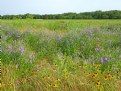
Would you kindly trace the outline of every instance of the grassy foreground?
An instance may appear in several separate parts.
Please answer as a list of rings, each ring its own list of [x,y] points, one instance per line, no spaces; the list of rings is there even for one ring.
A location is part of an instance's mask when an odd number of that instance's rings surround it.
[[[1,66],[1,76],[0,80],[1,82],[0,86],[3,91],[120,91],[121,89],[121,20],[0,20],[0,24],[1,46],[1,54],[0,52],[1,60],[0,62]]]

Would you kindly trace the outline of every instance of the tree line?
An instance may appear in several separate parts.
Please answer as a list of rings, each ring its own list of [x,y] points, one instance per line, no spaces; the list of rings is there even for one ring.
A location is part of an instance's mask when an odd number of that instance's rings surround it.
[[[29,13],[22,15],[0,15],[0,19],[121,19],[121,10],[113,10],[109,11],[99,11],[89,12],[75,13],[72,12],[60,14],[47,14],[43,15],[37,14],[29,14]]]

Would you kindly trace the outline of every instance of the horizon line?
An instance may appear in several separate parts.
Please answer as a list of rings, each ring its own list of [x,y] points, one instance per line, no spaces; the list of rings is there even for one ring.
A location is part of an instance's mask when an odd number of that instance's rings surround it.
[[[56,15],[60,14],[73,13],[79,14],[80,13],[93,12],[100,11],[104,12],[109,11],[121,11],[121,10],[95,10],[93,11],[88,11],[76,12],[68,11],[70,12],[57,13],[50,13],[46,14],[48,13],[42,14],[32,13],[26,12],[28,13],[18,14],[5,14],[1,15],[0,13],[1,16],[8,15],[23,15],[27,14],[38,15]]]

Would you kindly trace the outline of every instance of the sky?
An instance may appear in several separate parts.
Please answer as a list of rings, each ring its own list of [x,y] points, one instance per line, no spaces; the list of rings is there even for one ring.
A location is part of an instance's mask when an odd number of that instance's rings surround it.
[[[78,13],[83,12],[87,12],[99,10],[105,11],[112,10],[121,10],[121,0],[0,0],[0,15],[4,15],[9,14],[9,15],[14,14],[14,15],[19,14],[24,14],[28,13],[35,14],[58,14],[70,12],[74,12]]]

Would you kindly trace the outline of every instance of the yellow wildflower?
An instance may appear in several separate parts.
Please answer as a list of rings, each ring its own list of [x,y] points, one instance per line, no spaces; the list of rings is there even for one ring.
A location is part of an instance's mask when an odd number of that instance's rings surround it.
[[[96,78],[98,75],[98,73],[94,73],[92,76],[92,78]]]
[[[56,84],[54,84],[53,87],[56,88],[59,86]]]

